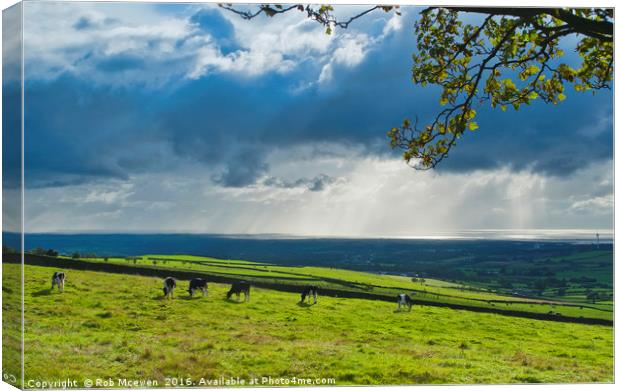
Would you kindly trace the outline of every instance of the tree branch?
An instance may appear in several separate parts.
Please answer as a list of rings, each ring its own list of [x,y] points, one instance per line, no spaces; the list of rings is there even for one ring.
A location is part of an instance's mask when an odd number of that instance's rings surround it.
[[[335,16],[331,13],[332,9],[331,6],[321,6],[317,9],[309,5],[295,4],[285,8],[280,5],[271,5],[267,4],[261,5],[255,12],[247,11],[243,11],[236,8],[231,4],[218,4],[219,7],[234,13],[242,17],[243,19],[250,20],[262,14],[264,14],[270,17],[288,12],[296,9],[300,11],[305,11],[309,18],[329,28],[336,26],[345,29],[354,21],[378,9],[382,9],[386,12],[397,6],[387,6],[377,5],[367,9],[355,15],[344,21],[338,21]]]
[[[445,7],[448,9],[460,12],[479,13],[497,16],[509,16],[530,18],[541,15],[547,15],[558,19],[570,25],[574,32],[608,41],[613,41],[614,27],[613,23],[606,20],[595,20],[579,16],[565,9],[557,8],[533,8],[491,7]],[[434,9],[440,7],[432,7],[428,9]]]

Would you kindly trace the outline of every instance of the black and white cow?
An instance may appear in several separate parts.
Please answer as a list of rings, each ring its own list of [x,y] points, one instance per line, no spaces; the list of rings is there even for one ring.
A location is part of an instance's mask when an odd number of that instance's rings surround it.
[[[308,297],[312,296],[314,299],[314,304],[317,304],[318,288],[318,286],[312,285],[306,287],[305,288],[302,292],[301,296],[301,300],[302,304],[305,300],[307,296]]]
[[[234,294],[238,295],[237,296],[237,300],[241,299],[240,298],[240,293],[244,293],[244,301],[249,301],[250,297],[250,285],[248,282],[242,281],[238,281],[240,282],[235,282],[232,284],[230,289],[227,294],[227,299],[231,299],[229,298]]]
[[[173,291],[176,287],[176,279],[172,277],[167,277],[164,279],[163,286],[163,290],[165,299],[166,298],[173,298]]]
[[[64,288],[66,276],[64,272],[54,272],[53,276],[52,277],[52,290],[56,284],[58,287],[58,291],[60,292],[64,291]]]
[[[193,297],[194,291],[199,290],[203,291],[202,292],[204,297],[207,292],[208,286],[207,287],[207,282],[205,279],[201,278],[195,278],[191,280],[190,279],[188,291],[190,295],[190,297]]]
[[[401,311],[401,306],[405,306],[409,308],[408,309],[410,312],[413,305],[413,301],[409,295],[405,294],[399,294],[397,297],[398,311]]]

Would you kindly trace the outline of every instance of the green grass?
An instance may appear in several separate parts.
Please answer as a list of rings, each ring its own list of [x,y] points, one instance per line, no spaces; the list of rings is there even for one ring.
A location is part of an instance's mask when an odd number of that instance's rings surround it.
[[[110,378],[156,379],[163,385],[166,377],[215,378],[222,376],[257,377],[311,377],[334,378],[337,385],[360,384],[579,382],[613,382],[613,328],[609,327],[533,320],[427,306],[415,306],[412,312],[395,313],[395,303],[367,300],[320,297],[318,306],[297,306],[298,295],[254,288],[251,302],[240,304],[223,299],[228,286],[211,283],[208,297],[187,300],[186,282],[180,281],[175,300],[161,300],[161,280],[157,278],[68,270],[65,293],[50,292],[49,279],[54,269],[26,265],[25,296],[26,313],[25,360],[26,379]],[[7,276],[14,276],[19,265],[2,265]],[[110,292],[112,284],[119,289]]]
[[[543,258],[521,259],[516,260],[508,258],[502,261],[481,261],[469,266],[462,266],[457,264],[445,264],[446,270],[459,269],[467,275],[466,280],[499,292],[510,292],[515,288],[528,290],[530,295],[552,300],[568,301],[578,304],[592,305],[587,298],[588,291],[594,291],[601,295],[603,301],[613,296],[613,251],[608,250],[578,251],[571,254],[548,256]],[[611,306],[597,305],[593,306],[608,310],[612,310]],[[545,284],[542,290],[536,287],[536,282]],[[563,295],[558,294],[560,287],[567,292]],[[512,287],[504,286],[508,282]],[[494,273],[489,276],[483,273]],[[483,272],[482,277],[478,274]]]
[[[21,276],[20,265],[7,265],[3,264],[2,285],[2,362],[3,380],[15,386],[17,385],[21,376],[21,343],[22,339],[21,328],[21,310],[22,306],[21,295]]]
[[[145,255],[132,260],[121,258],[108,258],[107,263],[171,270],[172,275],[174,270],[191,271],[204,274],[246,279],[250,281],[258,281],[291,285],[306,285],[310,283],[326,288],[361,292],[382,295],[395,295],[402,292],[417,292],[416,299],[431,303],[461,305],[507,311],[516,311],[541,314],[558,313],[564,316],[590,318],[609,320],[613,319],[612,305],[595,305],[548,299],[538,300],[501,294],[484,289],[430,279],[425,282],[415,282],[411,279],[399,276],[383,275],[333,268],[281,266],[240,260],[224,260],[207,257],[184,255]],[[81,261],[96,262],[105,262],[100,258],[85,258]],[[67,258],[67,267],[70,267],[71,260]]]

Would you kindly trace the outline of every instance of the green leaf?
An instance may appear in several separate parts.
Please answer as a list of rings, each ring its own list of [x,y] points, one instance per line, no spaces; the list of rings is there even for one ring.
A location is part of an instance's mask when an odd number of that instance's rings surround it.
[[[479,127],[476,122],[469,122],[468,127],[470,131],[474,131],[479,128]]]

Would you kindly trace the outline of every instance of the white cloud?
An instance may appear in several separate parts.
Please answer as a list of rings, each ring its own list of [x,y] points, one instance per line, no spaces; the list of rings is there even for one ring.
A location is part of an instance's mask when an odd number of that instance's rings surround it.
[[[259,19],[248,21],[225,11],[221,13],[234,27],[236,44],[232,50],[223,51],[219,42],[200,30],[199,26],[191,22],[189,17],[201,8],[189,5],[183,13],[169,14],[160,13],[155,6],[147,4],[67,3],[26,3],[25,36],[27,78],[50,80],[67,72],[98,83],[120,85],[136,84],[159,87],[171,81],[187,78],[194,79],[215,73],[228,73],[243,77],[256,77],[272,72],[285,74],[297,69],[304,63],[316,68],[316,73],[308,72],[304,74],[307,87],[330,80],[337,66],[349,70],[360,64],[371,50],[391,33],[401,28],[401,18],[394,15],[389,20],[377,19],[383,23],[382,33],[374,37],[355,29],[346,31],[337,29],[331,35],[325,34],[324,26],[308,19],[304,13],[290,13],[266,20]]]
[[[69,73],[99,83],[123,85],[133,83],[160,85],[187,71],[182,69],[171,69],[168,65],[172,63],[182,64],[188,50],[195,50],[195,47],[177,51],[173,50],[178,41],[193,34],[193,27],[184,19],[177,17],[167,17],[156,12],[151,7],[132,4],[27,2],[24,6],[24,42],[27,80],[39,79],[48,80],[56,78],[65,73]],[[129,58],[144,62],[144,68],[115,69],[112,73],[99,67],[103,62]],[[84,27],[80,27],[80,22],[84,22]]]
[[[383,35],[386,36],[392,33],[393,32],[399,31],[402,27],[402,17],[396,14],[393,14],[392,16],[385,25],[383,31]]]
[[[365,56],[365,49],[369,43],[369,38],[364,34],[358,34],[356,35],[345,35],[340,46],[334,52],[332,59],[335,63],[344,65],[348,67],[352,67],[361,63]]]
[[[608,194],[608,195],[591,198],[574,202],[571,206],[571,210],[572,209],[579,212],[598,213],[606,213],[613,208],[614,202],[613,194]]]
[[[277,30],[265,28],[265,24],[258,23],[254,24],[246,21],[234,23],[239,40],[245,47],[241,49],[223,56],[217,48],[206,48],[201,50],[195,67],[190,77],[199,77],[212,71],[229,72],[250,76],[256,76],[269,72],[286,73],[292,71],[300,64],[309,61],[322,66],[319,82],[327,80],[331,75],[331,70],[334,64],[352,68],[360,64],[365,57],[369,46],[372,42],[370,37],[364,33],[340,33],[336,31],[329,35],[324,33],[324,27],[298,14],[296,19],[272,21],[266,24],[278,26]]]
[[[220,52],[219,48],[212,46],[206,46],[199,49],[195,67],[188,75],[191,78],[198,78],[210,73],[215,72],[233,73],[245,76],[258,76],[269,72],[286,73],[292,70],[296,65],[294,61],[284,59],[284,53],[278,51],[260,50],[240,50],[224,55]]]
[[[132,192],[133,185],[130,183],[125,183],[114,189],[107,189],[103,190],[99,189],[95,190],[91,190],[82,200],[78,200],[78,202],[89,203],[117,204],[121,204],[134,193]]]
[[[373,37],[361,32],[353,33],[344,33],[339,36],[337,40],[338,44],[334,49],[328,62],[323,65],[318,80],[318,84],[325,84],[333,79],[335,70],[339,66],[346,69],[354,68],[363,62],[369,52],[376,48],[379,45],[388,37],[402,28],[402,16],[394,14],[384,25],[381,34]]]
[[[367,53],[368,47],[371,42],[369,38],[366,34],[358,34],[354,35],[348,34],[343,34],[339,40],[340,44],[334,51],[329,62],[323,66],[318,81],[321,84],[328,82],[332,80],[335,66],[340,65],[346,68],[351,68],[360,64],[364,59]]]

